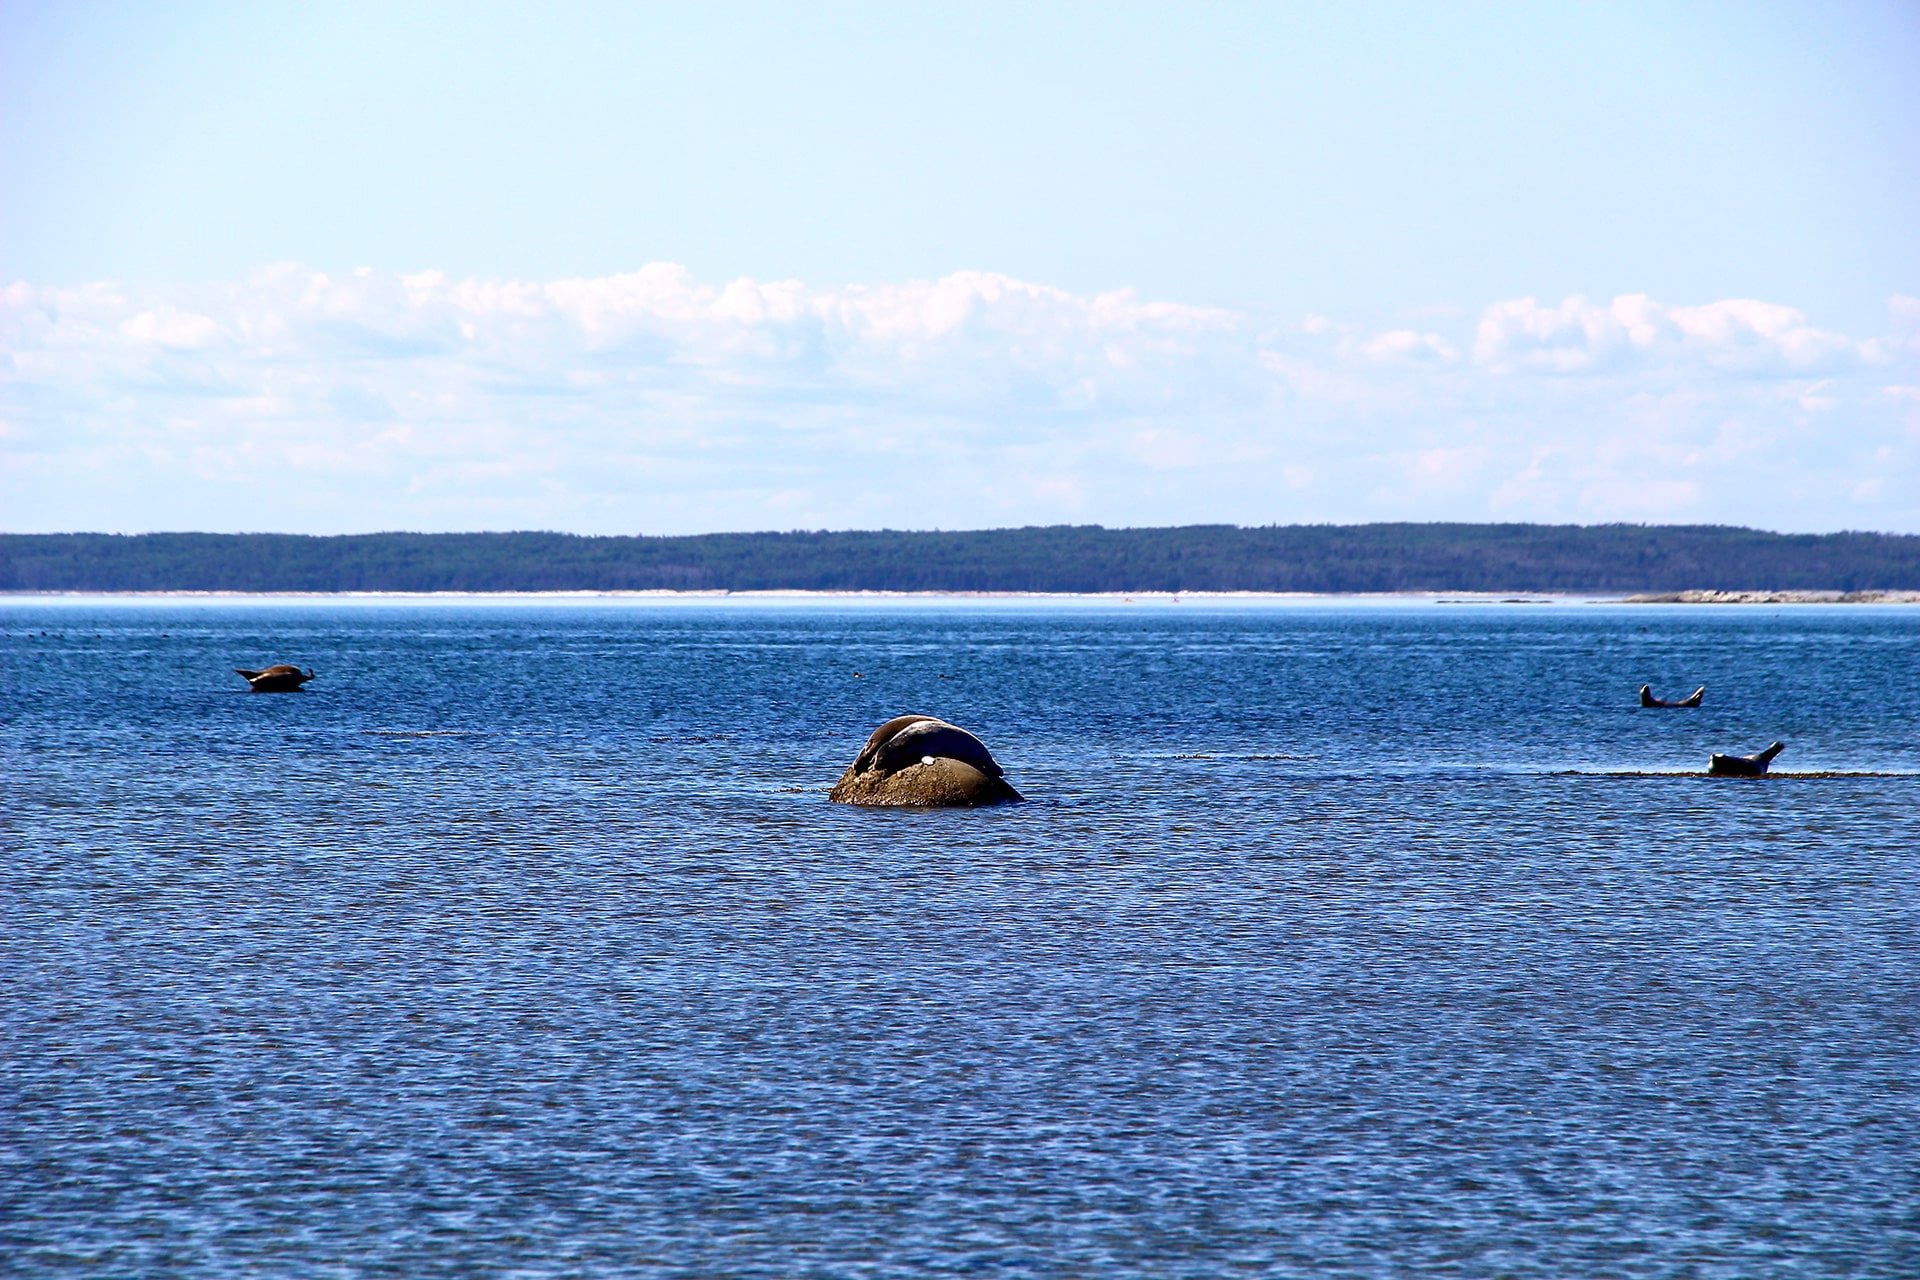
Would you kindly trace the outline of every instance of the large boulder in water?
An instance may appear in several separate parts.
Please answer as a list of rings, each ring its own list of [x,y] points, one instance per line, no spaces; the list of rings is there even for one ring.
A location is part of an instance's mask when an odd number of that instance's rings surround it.
[[[839,803],[884,807],[969,807],[1018,801],[1024,798],[1002,777],[1003,771],[981,741],[970,732],[930,716],[906,715],[891,720],[878,727],[829,793],[829,799]]]

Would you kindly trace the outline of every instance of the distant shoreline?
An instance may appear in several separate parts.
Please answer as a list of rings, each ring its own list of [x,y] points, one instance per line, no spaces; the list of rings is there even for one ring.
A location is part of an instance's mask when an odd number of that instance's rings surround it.
[[[1183,601],[1226,603],[1392,602],[1470,605],[1606,604],[1753,605],[1857,605],[1920,604],[1920,591],[1746,591],[1698,590],[1668,593],[1407,591],[1385,592],[1140,591],[1131,592],[955,591],[767,589],[673,589],[510,591],[251,591],[186,589],[110,591],[69,590],[0,591],[0,601],[270,601],[275,600],[377,602],[571,602],[616,601],[684,603],[731,601],[796,602],[1081,601],[1120,604],[1177,604]]]
[[[710,600],[1071,600],[1176,603],[1182,600],[1283,601],[1365,600],[1452,603],[1557,603],[1618,601],[1618,593],[1418,592],[1107,591],[1093,592],[1063,592],[996,590],[888,590],[771,588],[767,589],[604,589],[465,591],[269,591],[181,590],[107,591],[65,590],[0,592],[0,601],[40,599],[167,599],[198,600],[303,599],[456,601],[461,600],[634,600],[687,601]]]
[[[821,592],[907,597],[932,592],[959,598],[1160,595],[1297,598],[1398,596],[1659,598],[1670,603],[1866,602],[1872,592],[1920,593],[1920,536],[1855,533],[1794,535],[1712,526],[1399,524],[1345,526],[1186,526],[1152,529],[1063,526],[954,532],[863,531],[588,537],[549,533],[305,535],[273,534],[0,534],[0,592],[444,593],[618,593]]]
[[[1669,593],[1640,594],[1624,597],[1620,602],[1635,604],[1905,604],[1920,603],[1920,591],[1889,591],[1885,590],[1849,591],[1788,590],[1784,591],[1736,591],[1703,589]]]

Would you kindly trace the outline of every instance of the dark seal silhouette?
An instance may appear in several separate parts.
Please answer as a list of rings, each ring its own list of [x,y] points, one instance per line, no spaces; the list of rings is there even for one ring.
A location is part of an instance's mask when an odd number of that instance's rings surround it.
[[[968,807],[1019,801],[1024,797],[1003,779],[1003,771],[983,743],[968,731],[928,715],[905,715],[890,720],[878,727],[829,793],[829,799],[839,803],[880,807]]]
[[[298,691],[304,683],[314,678],[315,674],[311,669],[303,673],[294,665],[278,664],[262,670],[235,669],[236,673],[247,679],[253,693]]]
[[[1640,705],[1645,708],[1696,708],[1701,706],[1705,690],[1703,685],[1685,698],[1671,700],[1655,697],[1652,693],[1649,685],[1643,684],[1639,690]]]
[[[1767,773],[1771,762],[1787,745],[1776,740],[1766,749],[1753,755],[1741,756],[1717,754],[1711,755],[1708,773],[1713,776],[1746,777],[1761,777]]]

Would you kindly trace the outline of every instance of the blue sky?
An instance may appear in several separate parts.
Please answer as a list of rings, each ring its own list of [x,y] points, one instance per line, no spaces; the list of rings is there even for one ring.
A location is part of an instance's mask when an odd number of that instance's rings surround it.
[[[1907,4],[768,6],[0,4],[0,527],[15,529],[562,528],[592,533],[750,528],[1407,519],[1665,520],[1920,530],[1920,7]]]

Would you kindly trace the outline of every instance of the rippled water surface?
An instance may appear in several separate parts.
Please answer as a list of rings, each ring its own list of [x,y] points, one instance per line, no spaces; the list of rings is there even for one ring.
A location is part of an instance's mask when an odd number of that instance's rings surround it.
[[[33,1276],[1896,1276],[1920,1274],[1920,609],[1198,602],[223,602],[0,601],[0,1108],[0,1269]],[[904,710],[935,713],[978,731],[1030,803],[976,813],[856,811],[823,796],[873,725]],[[1752,750],[1786,739],[1779,769],[1831,775],[1730,782],[1697,776],[1711,751]],[[230,668],[286,661],[318,669],[305,693],[254,697]],[[1701,711],[1641,711],[1638,684],[1671,694],[1708,686]]]

